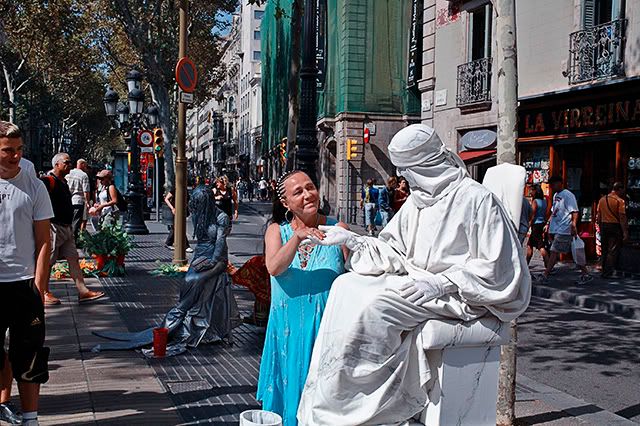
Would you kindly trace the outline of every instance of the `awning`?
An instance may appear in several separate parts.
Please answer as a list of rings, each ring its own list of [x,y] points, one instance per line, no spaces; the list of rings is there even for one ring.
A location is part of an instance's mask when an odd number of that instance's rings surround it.
[[[485,159],[490,157],[496,154],[496,149],[490,150],[481,150],[463,151],[458,154],[462,160],[466,163],[473,162]]]

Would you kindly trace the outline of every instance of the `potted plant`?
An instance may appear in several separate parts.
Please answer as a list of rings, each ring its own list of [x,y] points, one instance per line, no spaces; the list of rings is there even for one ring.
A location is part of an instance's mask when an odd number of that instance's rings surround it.
[[[80,237],[85,252],[96,259],[97,269],[101,276],[120,276],[124,274],[124,258],[133,246],[133,238],[125,232],[121,226],[117,224],[109,224],[101,227],[100,231],[93,234],[83,231]]]

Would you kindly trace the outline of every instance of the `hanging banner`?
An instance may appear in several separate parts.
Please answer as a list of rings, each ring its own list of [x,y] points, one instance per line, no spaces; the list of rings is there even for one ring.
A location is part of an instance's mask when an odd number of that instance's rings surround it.
[[[317,90],[323,90],[325,83],[326,46],[327,36],[326,38],[327,18],[326,0],[317,0],[316,17],[316,60],[318,72],[317,75]]]
[[[409,88],[416,86],[421,77],[421,68],[422,63],[421,59],[422,53],[422,34],[423,0],[413,0],[412,3],[411,22],[409,40],[408,63],[407,86]]]

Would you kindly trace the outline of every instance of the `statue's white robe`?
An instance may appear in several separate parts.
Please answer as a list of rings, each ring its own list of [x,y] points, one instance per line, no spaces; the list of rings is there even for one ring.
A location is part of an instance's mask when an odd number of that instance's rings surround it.
[[[340,276],[333,284],[314,348],[310,368],[298,413],[299,423],[305,425],[367,425],[398,424],[421,412],[427,405],[431,377],[429,363],[422,344],[422,324],[431,319],[455,319],[470,321],[486,315],[493,315],[503,321],[515,319],[527,308],[530,297],[530,275],[514,227],[501,203],[485,187],[466,177],[457,188],[431,206],[420,208],[420,201],[411,196],[400,211],[377,238],[362,237],[364,246],[352,254],[347,266],[352,272]],[[419,280],[433,274],[441,274],[458,288],[456,292],[430,302],[423,307],[409,303],[392,290],[408,280]]]

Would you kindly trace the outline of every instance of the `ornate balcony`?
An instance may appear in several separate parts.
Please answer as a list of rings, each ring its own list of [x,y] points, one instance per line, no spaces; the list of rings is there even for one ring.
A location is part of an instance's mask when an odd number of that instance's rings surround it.
[[[457,79],[458,83],[456,101],[456,105],[461,108],[472,107],[481,107],[486,106],[490,107],[491,103],[491,70],[492,58],[488,57],[469,62],[458,66],[458,70]]]
[[[577,31],[570,34],[570,55],[567,75],[569,79],[569,84],[588,82],[622,76],[624,72],[623,63],[626,20],[616,20],[585,30]]]

